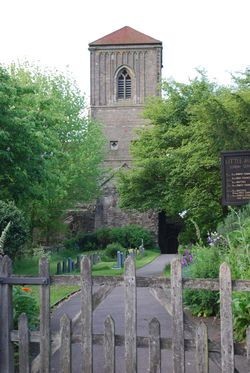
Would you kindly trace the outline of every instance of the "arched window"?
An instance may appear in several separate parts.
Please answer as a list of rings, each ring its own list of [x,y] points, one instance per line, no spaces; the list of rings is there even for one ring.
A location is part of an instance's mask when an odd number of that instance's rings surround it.
[[[118,96],[117,94],[118,99],[127,99],[131,98],[131,78],[126,69],[122,69],[118,76],[118,91],[117,89],[118,94]]]

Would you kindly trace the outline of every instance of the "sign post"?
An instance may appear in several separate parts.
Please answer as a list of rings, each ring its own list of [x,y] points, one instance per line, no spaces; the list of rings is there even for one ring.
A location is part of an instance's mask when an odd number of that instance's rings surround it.
[[[242,205],[250,202],[250,150],[246,150],[242,151],[226,151],[221,153],[221,162],[223,194],[222,203],[224,205]]]

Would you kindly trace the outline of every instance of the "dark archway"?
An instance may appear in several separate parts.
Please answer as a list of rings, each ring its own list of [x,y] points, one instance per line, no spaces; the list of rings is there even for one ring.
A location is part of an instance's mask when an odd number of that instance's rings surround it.
[[[178,235],[182,229],[183,224],[179,221],[166,216],[165,212],[161,212],[159,213],[158,222],[158,241],[160,249],[162,254],[176,254],[178,251]]]

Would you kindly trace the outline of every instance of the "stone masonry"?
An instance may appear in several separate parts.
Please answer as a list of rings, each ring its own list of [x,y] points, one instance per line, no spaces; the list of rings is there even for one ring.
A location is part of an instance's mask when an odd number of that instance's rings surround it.
[[[107,155],[103,165],[108,171],[106,180],[103,184],[101,196],[92,207],[78,209],[77,214],[71,215],[71,225],[84,231],[91,231],[98,228],[120,226],[131,224],[138,224],[154,232],[156,239],[158,232],[158,214],[153,212],[141,213],[134,211],[124,211],[119,208],[119,198],[115,184],[115,172],[122,167],[132,167],[132,159],[129,149],[132,141],[136,140],[136,130],[144,127],[146,122],[142,114],[147,97],[160,95],[161,70],[162,66],[162,42],[126,26],[89,44],[90,58],[90,114],[92,118],[102,124],[106,139]],[[127,78],[123,80],[119,80],[124,72]],[[86,220],[90,221],[87,225]]]

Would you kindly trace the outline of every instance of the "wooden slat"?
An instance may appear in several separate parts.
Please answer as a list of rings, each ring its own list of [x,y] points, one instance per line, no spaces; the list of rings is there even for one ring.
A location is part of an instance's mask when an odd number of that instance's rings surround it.
[[[14,369],[13,346],[10,340],[10,332],[12,328],[13,323],[12,316],[12,286],[5,284],[0,284],[0,372],[4,372],[13,373]],[[12,272],[12,263],[8,256],[0,257],[0,276],[4,278],[11,276]]]
[[[136,285],[135,266],[134,261],[132,257],[128,257],[125,262],[124,287],[125,285],[125,373],[136,373],[137,369],[137,361],[136,338]]]
[[[83,365],[83,373],[92,373],[92,359],[93,361],[92,352],[92,288],[91,269],[91,265],[90,261],[88,257],[84,257],[81,261],[81,283],[82,281],[81,288],[81,328],[82,344],[81,342]]]
[[[208,340],[207,329],[206,325],[202,322],[198,325],[196,332],[196,373],[208,373]]]
[[[182,279],[183,288],[200,289],[210,290],[215,291],[219,291],[219,279]],[[171,288],[171,282],[169,278],[163,277],[137,277],[137,287],[148,287],[153,288],[162,287]],[[123,276],[92,276],[92,285],[102,285],[119,286],[123,285]],[[56,284],[81,285],[81,279],[79,275],[55,275],[50,277],[51,284]],[[235,291],[250,291],[250,280],[233,280],[232,283],[232,289]]]
[[[60,322],[60,355],[59,372],[62,373],[71,373],[71,321],[68,316],[65,314],[61,317]]]
[[[221,350],[220,343],[208,341],[208,346],[209,356],[210,358],[210,354],[214,354],[219,355]],[[235,355],[242,356],[246,357],[247,351],[241,343],[234,343],[234,349]],[[148,337],[137,336],[137,348],[149,348],[149,342]],[[161,338],[161,350],[167,350],[172,348],[172,342],[171,338]],[[195,347],[195,339],[186,339],[185,337],[184,343],[185,347],[185,351],[194,351]],[[30,342],[35,343],[40,343],[40,331],[30,331]],[[97,344],[98,345],[103,345],[103,341],[104,335],[102,334],[93,334],[93,345]],[[119,335],[115,335],[115,346],[124,346],[124,336]],[[19,334],[17,330],[10,332],[10,338],[12,342],[19,342]],[[72,334],[72,343],[80,343],[81,339],[81,334]],[[53,342],[58,340],[58,333],[52,333],[51,339],[53,345]]]
[[[149,324],[149,373],[160,373],[161,371],[161,356],[160,335],[160,324],[157,318],[153,318]]]
[[[29,356],[29,337],[28,322],[26,314],[22,313],[19,318],[18,322],[19,338],[19,373],[29,373],[30,371]]]
[[[44,373],[50,373],[51,354],[50,351],[50,285],[41,285],[40,288],[40,371]],[[39,276],[49,278],[49,264],[47,258],[44,257],[40,259],[39,266]]]
[[[247,356],[247,366],[250,367],[250,326],[249,326],[246,332],[246,340]]]
[[[234,355],[233,332],[232,306],[232,295],[231,272],[229,266],[224,262],[220,267],[220,308],[221,330],[221,373],[234,373]]]
[[[172,313],[172,319],[173,325],[172,334],[173,332],[172,341],[173,363],[173,373],[184,373],[185,369],[184,339],[184,328],[183,313],[182,290],[182,280],[181,263],[178,258],[171,262],[171,291]]]
[[[104,356],[105,360],[104,367],[104,373],[114,373],[115,371],[115,331],[114,322],[111,316],[109,314],[104,323],[105,328],[104,335]]]
[[[92,296],[92,312],[94,312],[94,311],[97,307],[110,293],[114,288],[115,287],[107,286],[100,286],[95,292]],[[73,318],[72,322],[72,326],[73,332],[78,329],[81,324],[81,312],[80,312]]]
[[[92,300],[92,311],[94,311],[99,304],[108,296],[113,289],[113,287],[103,285],[98,288],[93,295]],[[51,354],[52,356],[59,350],[60,346],[60,333],[57,332],[53,337],[51,348]],[[72,327],[70,328],[74,331],[73,332],[78,330],[81,329],[81,312],[80,312],[73,318],[72,323]],[[33,360],[32,365],[32,372],[38,372],[39,368],[40,355],[39,357],[39,355]],[[31,335],[31,341],[33,342],[37,342],[38,337],[40,342],[40,339],[37,334],[37,332],[32,332]],[[80,343],[79,341],[78,339],[78,343]],[[13,337],[13,332],[12,335]]]
[[[0,277],[0,284],[23,285],[39,285],[48,284],[49,282],[49,278],[37,277],[18,276],[10,276],[12,277],[3,278],[5,277]]]

